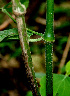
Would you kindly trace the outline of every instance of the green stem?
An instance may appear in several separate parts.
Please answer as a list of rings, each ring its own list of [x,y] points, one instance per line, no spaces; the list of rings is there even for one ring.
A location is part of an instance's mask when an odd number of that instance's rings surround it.
[[[52,55],[53,51],[53,43],[55,39],[53,30],[53,26],[54,14],[54,0],[46,0],[47,5],[46,16],[46,30],[44,34],[44,39],[46,44],[45,45],[45,52],[46,66],[46,96],[53,96],[53,72],[52,69],[53,71],[52,65],[53,67],[52,63],[53,65],[52,57],[53,53]]]
[[[53,27],[54,15],[54,0],[46,0],[47,4],[46,15],[46,30],[44,35],[44,39],[47,41],[53,41],[53,43],[55,39],[54,36]]]
[[[52,59],[53,47],[53,42],[46,42],[45,46],[45,50],[46,60],[46,95],[49,96],[53,96],[53,79],[52,66],[52,61],[53,63]]]

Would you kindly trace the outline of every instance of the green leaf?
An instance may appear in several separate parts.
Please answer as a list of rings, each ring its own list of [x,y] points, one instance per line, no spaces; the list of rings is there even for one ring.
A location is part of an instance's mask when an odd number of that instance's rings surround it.
[[[66,74],[69,75],[70,75],[70,61],[68,61],[66,65]]]
[[[53,96],[70,96],[70,77],[68,77],[64,75],[58,74],[54,74],[53,77]]]
[[[6,40],[18,40],[19,38],[19,36],[17,35],[13,36],[9,36],[4,39]]]
[[[46,96],[46,76],[43,76],[40,81],[40,87],[41,85],[40,90],[41,96]]]
[[[0,31],[0,42],[7,37],[17,36],[18,34],[18,32],[16,28],[11,29],[2,31]]]
[[[53,74],[53,96],[70,96],[70,77],[68,77],[65,75],[57,74]],[[40,83],[41,87],[40,88],[40,92],[42,96],[46,96],[46,76],[43,76],[41,79]]]

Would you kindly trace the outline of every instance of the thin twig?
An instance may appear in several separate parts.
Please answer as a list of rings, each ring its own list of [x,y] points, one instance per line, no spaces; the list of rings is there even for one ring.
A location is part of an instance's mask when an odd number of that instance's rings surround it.
[[[60,61],[58,73],[60,74],[61,73],[60,70],[64,65],[66,60],[67,56],[70,46],[70,33],[68,39],[68,40],[65,48],[63,53],[61,61]]]

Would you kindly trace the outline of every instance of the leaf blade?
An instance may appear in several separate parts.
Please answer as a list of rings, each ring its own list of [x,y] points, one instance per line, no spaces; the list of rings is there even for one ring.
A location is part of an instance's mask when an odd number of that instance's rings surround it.
[[[0,31],[0,42],[6,38],[6,37],[13,36],[17,36],[18,34],[18,30],[15,28],[11,29],[2,31]]]
[[[66,77],[65,75],[58,74],[54,74],[53,77],[53,96],[70,96],[70,90],[69,92],[70,84],[70,77]]]

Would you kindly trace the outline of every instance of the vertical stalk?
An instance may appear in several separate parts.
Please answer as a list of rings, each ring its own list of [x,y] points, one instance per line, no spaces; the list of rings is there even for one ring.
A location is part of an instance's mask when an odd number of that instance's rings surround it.
[[[52,68],[52,60],[53,46],[53,42],[46,42],[45,47],[45,54],[46,58],[45,56],[46,62],[46,96],[53,96],[53,75],[52,71],[53,73]]]
[[[54,36],[53,27],[54,13],[54,0],[46,0],[47,5],[46,12],[46,30],[44,34],[45,46],[45,56],[46,62],[45,60],[46,64],[46,96],[53,96],[53,70],[52,72],[53,68],[52,65],[53,67],[52,63],[53,64],[52,58],[53,48],[53,43],[55,39]]]
[[[21,48],[22,50],[23,60],[25,65],[26,73],[30,83],[31,83],[31,88],[33,95],[34,96],[40,96],[39,90],[38,87],[35,76],[35,73],[33,67],[32,61],[31,54],[30,50],[29,45],[27,34],[25,20],[25,16],[26,10],[25,6],[20,3],[19,0],[12,0],[12,5],[13,3],[12,8],[13,6],[13,12],[16,17],[17,24],[18,30],[20,41]]]

